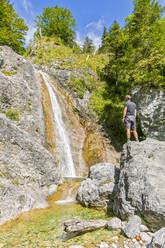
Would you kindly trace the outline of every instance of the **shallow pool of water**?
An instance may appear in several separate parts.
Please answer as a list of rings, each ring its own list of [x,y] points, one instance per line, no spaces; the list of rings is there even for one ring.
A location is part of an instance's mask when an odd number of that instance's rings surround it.
[[[66,188],[70,189],[72,184],[73,191],[71,192],[74,194],[78,186],[78,183],[70,183],[69,188],[67,184],[60,186],[56,194],[48,199],[49,204],[50,206],[44,209],[37,209],[22,213],[14,220],[8,222],[1,226],[0,227],[0,247],[7,248],[12,248],[10,247],[18,248],[22,247],[29,248],[63,248],[68,247],[71,245],[82,245],[87,248],[91,248],[95,247],[99,242],[109,240],[115,234],[105,229],[101,229],[96,231],[86,233],[63,242],[61,237],[63,233],[63,228],[62,223],[67,220],[72,219],[80,218],[81,219],[106,219],[107,217],[104,209],[95,209],[85,208],[78,204],[74,202],[62,205],[57,203],[54,201],[65,200]]]

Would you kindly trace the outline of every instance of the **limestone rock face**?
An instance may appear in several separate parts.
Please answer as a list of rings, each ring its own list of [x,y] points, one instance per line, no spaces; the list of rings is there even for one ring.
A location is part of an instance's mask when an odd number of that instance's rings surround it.
[[[165,147],[165,142],[159,141],[152,139],[148,139],[142,142],[131,142],[124,145],[121,157],[121,169],[119,182],[118,186],[118,190],[116,195],[113,207],[114,212],[123,219],[136,213],[141,214],[152,230],[157,230],[160,228],[165,226],[165,159],[164,155]]]
[[[78,190],[77,199],[82,205],[87,206],[106,206],[108,201],[110,200],[114,193],[116,189],[116,184],[118,181],[119,173],[119,169],[115,167],[115,166],[108,163],[100,163],[96,165],[95,165],[90,168],[90,171],[87,179],[86,180],[82,182]]]
[[[155,233],[154,234],[151,247],[154,248],[165,248],[165,228],[163,228],[161,229]]]
[[[19,115],[19,121],[17,121],[17,125],[21,128],[29,133],[38,139],[38,142],[44,143],[44,123],[43,118],[41,98],[40,87],[40,83],[38,75],[33,66],[29,61],[27,61],[21,56],[17,54],[10,48],[6,46],[2,46],[4,47],[0,47],[0,56],[1,60],[0,65],[0,112],[5,113],[10,109],[16,111]]]
[[[26,132],[22,130],[9,120],[2,116],[1,113],[0,120],[0,224],[8,220],[17,216],[20,212],[29,210],[35,208],[40,208],[46,206],[47,204],[45,200],[48,195],[53,192],[52,186],[54,186],[54,190],[56,190],[56,186],[60,181],[60,173],[55,161],[51,154],[42,146],[30,135]]]
[[[44,147],[46,143],[45,140],[45,125],[41,98],[40,81],[37,72],[29,61],[24,60],[23,57],[17,54],[9,47],[4,46],[0,48],[0,224],[15,217],[20,213],[31,209],[45,207],[47,204],[46,200],[47,196],[55,192],[61,177],[60,172],[55,160],[49,152]],[[17,120],[12,119],[15,114],[17,116]]]
[[[165,141],[165,92],[164,90],[152,89],[147,89],[147,90],[143,88],[137,87],[132,92],[133,97],[137,105],[137,110],[140,123],[143,133],[147,135],[147,137],[154,138],[159,139],[157,140]]]

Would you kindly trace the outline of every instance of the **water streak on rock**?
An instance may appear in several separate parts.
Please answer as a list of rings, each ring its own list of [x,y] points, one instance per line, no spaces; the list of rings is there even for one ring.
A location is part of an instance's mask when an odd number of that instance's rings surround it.
[[[72,177],[76,176],[76,174],[72,156],[69,138],[63,119],[62,113],[59,102],[58,103],[57,95],[58,93],[55,87],[50,83],[49,84],[49,80],[46,74],[42,72],[40,72],[48,89],[50,96],[52,107],[53,112],[54,116],[54,121],[56,132],[56,151],[58,155],[59,162],[61,167],[63,177],[64,176],[72,176]]]

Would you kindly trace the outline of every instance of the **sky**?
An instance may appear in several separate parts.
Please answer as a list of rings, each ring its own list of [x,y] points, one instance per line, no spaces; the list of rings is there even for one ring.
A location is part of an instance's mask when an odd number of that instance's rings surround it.
[[[32,38],[35,31],[35,26],[34,21],[36,16],[42,14],[43,8],[50,7],[58,5],[60,7],[64,7],[70,9],[73,15],[76,20],[77,27],[76,34],[76,40],[79,45],[82,45],[86,36],[93,40],[94,45],[98,48],[101,43],[101,38],[103,31],[105,25],[108,29],[112,25],[115,19],[122,27],[124,25],[124,21],[127,16],[132,13],[133,7],[133,0],[73,0],[11,0],[11,4],[12,3],[15,10],[20,17],[25,19],[26,24],[30,27],[26,37],[26,46]],[[165,0],[158,0],[161,4],[165,5]]]

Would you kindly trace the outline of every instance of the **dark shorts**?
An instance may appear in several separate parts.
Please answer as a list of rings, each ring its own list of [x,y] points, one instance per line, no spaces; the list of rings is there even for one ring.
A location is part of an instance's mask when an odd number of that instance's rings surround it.
[[[133,131],[136,131],[136,121],[135,116],[131,115],[130,116],[126,116],[125,121],[126,129],[129,129]]]

